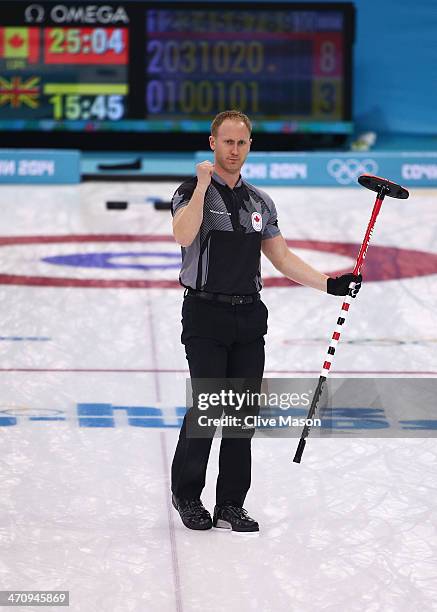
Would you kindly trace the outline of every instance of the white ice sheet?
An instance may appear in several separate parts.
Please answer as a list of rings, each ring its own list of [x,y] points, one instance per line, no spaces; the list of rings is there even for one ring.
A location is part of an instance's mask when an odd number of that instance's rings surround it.
[[[73,612],[261,611],[266,612],[370,611],[403,612],[437,610],[435,439],[310,439],[301,465],[292,463],[296,440],[254,439],[253,484],[245,505],[261,524],[261,535],[253,540],[216,532],[197,533],[186,530],[169,504],[169,467],[177,437],[177,407],[183,405],[187,368],[180,336],[181,288],[89,288],[0,284],[0,446],[0,583],[3,589],[67,589]],[[42,262],[47,256],[116,252],[118,264],[162,264],[160,253],[177,254],[179,248],[167,240],[148,243],[116,241],[119,235],[171,235],[171,216],[139,203],[124,212],[106,211],[105,200],[172,195],[176,184],[87,184],[76,187],[1,187],[0,192],[0,237],[112,235],[112,241],[0,245],[0,274],[100,280],[177,280],[177,269],[87,269]],[[436,275],[366,282],[354,304],[336,357],[334,373],[349,375],[437,376]],[[304,287],[264,288],[263,298],[270,310],[266,376],[317,375],[339,310],[339,300]],[[278,206],[280,227],[287,239],[360,243],[374,199],[369,191],[357,189],[275,189],[268,189]],[[437,253],[435,190],[415,190],[407,202],[386,199],[371,245]],[[324,272],[352,265],[351,257],[305,248],[296,251]],[[135,424],[128,408],[159,408],[165,416],[162,428]],[[218,444],[214,443],[203,500],[213,509]],[[277,276],[265,261],[264,276]]]

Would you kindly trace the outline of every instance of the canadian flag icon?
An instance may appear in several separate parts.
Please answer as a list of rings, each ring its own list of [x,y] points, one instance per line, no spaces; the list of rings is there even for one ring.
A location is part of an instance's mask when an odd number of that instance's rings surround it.
[[[252,226],[255,231],[261,231],[262,229],[262,217],[260,213],[256,212],[254,212],[251,217],[252,225]]]

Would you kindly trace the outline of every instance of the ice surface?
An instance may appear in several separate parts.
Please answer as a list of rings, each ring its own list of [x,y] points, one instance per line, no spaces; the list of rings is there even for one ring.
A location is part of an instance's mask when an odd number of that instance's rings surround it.
[[[0,583],[3,589],[68,589],[73,612],[204,612],[339,612],[407,612],[437,610],[436,439],[309,439],[301,465],[292,463],[297,440],[256,438],[253,443],[253,483],[245,507],[261,524],[260,537],[249,539],[215,531],[195,533],[184,528],[169,501],[169,467],[177,438],[180,409],[185,403],[186,360],[179,341],[182,289],[176,285],[179,248],[171,241],[171,214],[156,211],[148,204],[133,204],[126,212],[106,211],[105,200],[158,196],[168,200],[177,184],[83,184],[77,187],[1,187],[0,192],[0,374],[2,382],[0,400],[1,471],[0,488]],[[349,376],[437,376],[437,275],[423,274],[423,264],[437,254],[437,222],[436,191],[413,189],[407,202],[385,199],[365,264],[380,279],[364,283],[358,299],[354,302],[332,371]],[[372,208],[373,196],[364,189],[268,189],[277,204],[280,228],[287,239],[308,242],[295,251],[324,272],[351,269],[354,257],[336,252],[323,253],[314,242],[360,243]],[[306,288],[267,286],[262,297],[270,309],[266,376],[318,375],[341,300]],[[395,259],[390,270],[372,263],[372,246],[409,250],[408,261]],[[203,500],[206,506],[213,509],[219,440],[214,441]],[[99,268],[46,262],[47,257],[90,255],[101,254]],[[273,280],[279,276],[264,260],[264,276]],[[92,286],[67,286],[72,279],[88,282]],[[76,236],[75,240],[55,242],[65,236]]]

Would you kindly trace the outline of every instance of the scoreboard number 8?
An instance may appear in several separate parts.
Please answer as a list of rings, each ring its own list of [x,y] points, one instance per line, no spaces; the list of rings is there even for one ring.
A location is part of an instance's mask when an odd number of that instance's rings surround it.
[[[321,44],[320,51],[320,68],[321,72],[325,73],[329,73],[333,72],[336,68],[336,51],[335,44],[330,41],[325,41]]]

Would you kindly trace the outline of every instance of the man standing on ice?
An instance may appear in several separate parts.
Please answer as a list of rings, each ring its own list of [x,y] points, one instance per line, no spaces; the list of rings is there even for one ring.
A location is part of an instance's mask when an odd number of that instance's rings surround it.
[[[242,429],[239,435],[222,436],[220,450],[215,509],[213,519],[200,500],[205,483],[206,471],[214,430],[210,426],[201,437],[190,435],[190,420],[194,421],[199,413],[196,404],[197,386],[200,379],[247,379],[258,381],[255,391],[260,389],[264,368],[264,336],[267,331],[267,309],[259,297],[262,286],[260,263],[261,251],[284,276],[306,286],[337,295],[347,295],[351,281],[357,282],[356,293],[362,276],[347,274],[333,279],[311,267],[289,249],[279,229],[275,204],[266,193],[241,178],[240,171],[250,150],[252,125],[248,117],[239,111],[224,111],[216,116],[211,125],[210,146],[214,154],[214,163],[205,161],[197,165],[197,176],[187,180],[178,188],[172,199],[173,235],[182,248],[182,265],[179,279],[185,290],[182,311],[182,336],[192,380],[194,405],[185,415],[172,465],[172,501],[186,527],[205,531],[213,526],[248,533],[259,532],[259,525],[242,507],[251,482],[251,439],[255,429]]]

